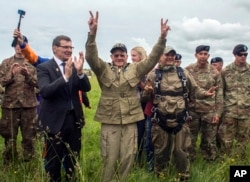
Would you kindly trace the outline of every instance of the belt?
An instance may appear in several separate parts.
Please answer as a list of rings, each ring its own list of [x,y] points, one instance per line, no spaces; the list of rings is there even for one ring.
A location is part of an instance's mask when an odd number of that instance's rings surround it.
[[[180,112],[176,114],[168,114],[164,115],[159,112],[158,111],[158,115],[160,115],[167,118],[168,119],[178,119],[178,118],[183,116],[185,113],[185,111],[181,111],[183,112]]]

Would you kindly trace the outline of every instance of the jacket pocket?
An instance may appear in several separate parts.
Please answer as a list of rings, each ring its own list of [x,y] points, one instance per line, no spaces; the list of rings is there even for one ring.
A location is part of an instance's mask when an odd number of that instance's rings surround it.
[[[128,98],[129,105],[129,109],[130,115],[132,115],[142,112],[141,104],[140,103],[138,98]]]
[[[133,76],[133,77],[128,74],[125,74],[124,76],[125,78],[128,82],[131,87],[136,87],[140,80],[140,79],[136,77],[136,75]]]
[[[101,114],[110,116],[112,115],[113,107],[113,99],[102,97],[101,96],[99,103],[98,110],[98,114]]]

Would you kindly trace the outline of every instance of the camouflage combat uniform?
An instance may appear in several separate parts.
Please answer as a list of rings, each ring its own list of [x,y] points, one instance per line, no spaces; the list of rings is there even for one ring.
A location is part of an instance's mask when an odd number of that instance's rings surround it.
[[[0,84],[0,107],[2,105],[4,93],[4,89]]]
[[[222,70],[222,79],[224,86],[224,112],[221,125],[220,125],[218,134],[220,139],[222,152],[230,154],[232,147],[233,141],[236,137],[237,144],[240,148],[237,152],[245,153],[245,149],[246,145],[250,140],[250,66],[247,62],[245,67],[239,67],[234,64],[236,63],[231,63]]]
[[[159,112],[161,116],[166,116],[165,120],[161,122],[168,126],[168,128],[173,129],[173,130],[177,128],[178,123],[182,123],[179,131],[172,133],[174,132],[167,131],[160,127],[158,114],[155,118],[153,113],[153,118],[152,135],[152,140],[154,147],[155,159],[155,163],[154,170],[158,175],[162,173],[167,164],[171,160],[172,152],[173,152],[174,157],[177,169],[182,180],[189,178],[189,167],[190,169],[189,155],[187,149],[191,144],[190,132],[187,124],[184,119],[186,110],[185,100],[183,97],[184,92],[181,79],[177,75],[176,66],[165,66],[164,68],[160,68],[163,70],[162,79],[160,83],[160,88],[161,92],[170,93],[154,97],[154,106]],[[184,71],[185,76],[187,80],[187,89],[188,97],[191,95],[197,94],[197,97],[204,98],[205,90],[198,87],[196,83],[190,74],[186,71]],[[156,81],[156,76],[155,72],[150,72],[147,78],[149,80]],[[144,91],[143,96],[147,94],[152,94]]]
[[[206,68],[202,69],[198,68],[197,63],[193,63],[186,67],[186,68],[193,77],[197,84],[202,88],[206,90],[214,86],[218,86],[215,97],[208,97],[205,99],[198,99],[195,95],[191,95],[189,104],[190,114],[192,117],[192,121],[189,125],[192,136],[192,145],[190,149],[190,156],[191,160],[195,160],[196,156],[196,143],[199,131],[201,132],[201,141],[200,145],[204,159],[209,161],[215,159],[217,154],[216,139],[217,130],[218,124],[212,124],[213,116],[218,115],[220,118],[223,111],[223,91],[221,77],[220,73],[214,68],[207,64]]]
[[[16,143],[18,132],[19,126],[22,133],[22,142],[23,154],[24,160],[30,160],[34,153],[34,149],[33,142],[35,135],[35,126],[37,101],[36,99],[35,88],[37,83],[36,68],[30,64],[26,62],[25,58],[16,58],[14,56],[4,60],[0,66],[0,81],[1,85],[5,88],[5,91],[2,106],[2,117],[0,121],[0,134],[4,137],[5,141],[5,150],[3,154],[4,162],[7,162],[17,157]],[[14,63],[25,65],[28,70],[30,75],[26,77],[19,73],[12,75],[11,68]]]
[[[140,81],[156,64],[162,54],[165,47],[166,39],[159,38],[158,42],[154,47],[148,58],[138,63],[126,64],[123,68],[119,68],[113,64],[105,62],[98,57],[98,53],[94,35],[89,35],[86,45],[86,60],[96,75],[101,89],[101,96],[95,116],[94,120],[101,122],[101,154],[103,158],[103,168],[102,181],[111,181],[118,172],[118,178],[124,179],[131,169],[134,163],[137,149],[137,121],[144,119],[144,116],[139,98],[137,94],[137,86]]]

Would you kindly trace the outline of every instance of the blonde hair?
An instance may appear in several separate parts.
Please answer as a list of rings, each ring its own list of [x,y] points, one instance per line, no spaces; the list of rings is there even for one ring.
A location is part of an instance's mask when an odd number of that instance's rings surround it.
[[[147,54],[145,49],[144,48],[140,46],[137,46],[131,49],[134,51],[135,51],[140,55],[141,59],[142,60],[147,58]]]

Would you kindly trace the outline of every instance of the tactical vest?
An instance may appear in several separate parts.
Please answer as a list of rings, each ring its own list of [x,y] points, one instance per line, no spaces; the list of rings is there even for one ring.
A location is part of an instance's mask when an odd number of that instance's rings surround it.
[[[152,110],[153,112],[152,122],[156,123],[164,130],[169,133],[173,133],[175,134],[179,132],[182,128],[182,126],[186,121],[190,121],[191,120],[191,116],[189,115],[188,108],[188,99],[187,80],[184,71],[181,67],[176,67],[177,74],[182,83],[182,88],[184,89],[180,92],[168,91],[162,91],[161,88],[160,83],[162,79],[162,76],[165,71],[161,69],[156,69],[155,72],[155,80],[154,84],[155,96],[156,99],[162,96],[183,96],[183,98],[185,102],[185,110],[181,113],[177,115],[173,114],[170,114],[164,115],[159,112],[157,108],[158,104],[154,104],[154,106]],[[170,119],[176,119],[176,120],[178,124],[176,127],[168,127],[167,124],[167,120],[169,120]]]

